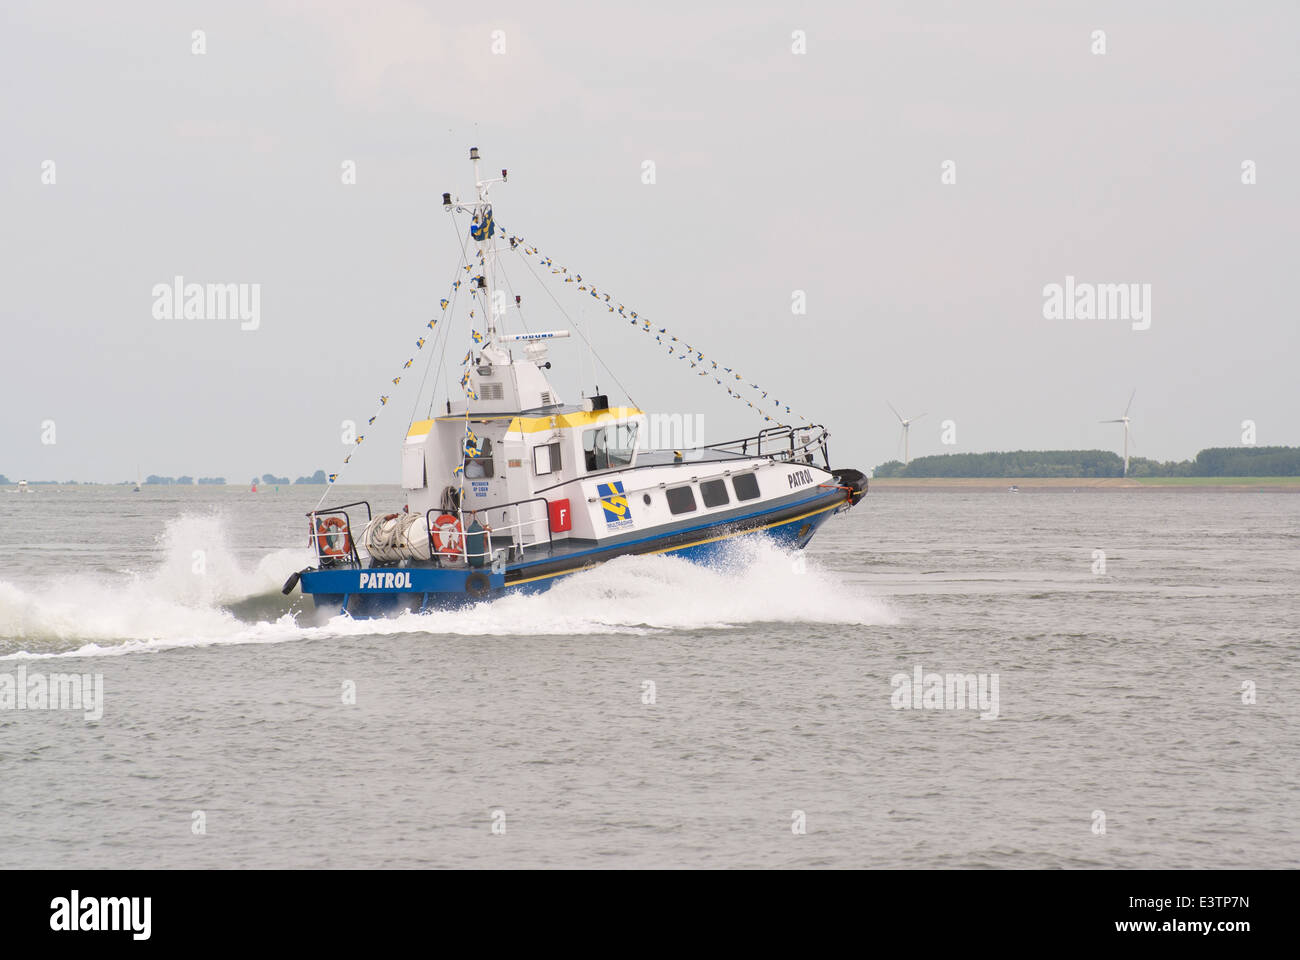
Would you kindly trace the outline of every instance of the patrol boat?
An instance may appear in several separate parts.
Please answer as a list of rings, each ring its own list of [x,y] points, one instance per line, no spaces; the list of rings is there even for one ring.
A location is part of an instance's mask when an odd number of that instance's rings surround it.
[[[449,214],[467,214],[474,253],[466,251],[440,316],[426,324],[438,339],[449,338],[459,299],[467,291],[471,343],[458,388],[446,383],[446,400],[419,420],[413,413],[401,451],[401,481],[405,502],[400,511],[374,515],[368,501],[319,506],[307,515],[316,564],[291,576],[283,589],[288,595],[297,584],[324,611],[367,617],[489,600],[506,593],[544,590],[561,577],[624,555],[670,554],[706,563],[740,536],[765,536],[791,548],[804,548],[825,520],[856,505],[867,492],[867,478],[856,469],[830,467],[827,430],[821,424],[781,422],[763,407],[782,407],[768,393],[627,308],[523,239],[500,230],[488,197],[491,187],[508,179],[480,177],[478,149],[473,148],[475,199],[441,198]],[[648,449],[648,415],[634,406],[612,405],[603,393],[566,404],[548,379],[550,347],[569,336],[566,330],[506,332],[508,299],[495,287],[501,254],[522,256],[561,283],[571,285],[653,339],[700,376],[708,376],[760,413],[769,425],[744,439],[677,449]],[[735,383],[753,388],[754,400],[744,398]],[[522,326],[521,297],[514,297],[515,312]],[[477,314],[485,333],[473,328]],[[377,415],[389,404],[383,395]]]

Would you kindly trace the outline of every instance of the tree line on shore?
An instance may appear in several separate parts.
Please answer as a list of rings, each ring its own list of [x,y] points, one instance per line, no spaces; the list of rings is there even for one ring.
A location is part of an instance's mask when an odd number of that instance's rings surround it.
[[[145,485],[223,485],[227,483],[226,477],[201,477],[196,480],[190,476],[171,477],[150,474],[141,482]],[[326,484],[329,480],[324,470],[317,470],[314,474],[297,478],[293,483],[298,484]],[[288,476],[278,477],[267,472],[261,479],[253,478],[252,484],[281,485],[290,485]],[[29,484],[36,485],[77,484],[79,481],[33,480]],[[0,486],[17,483],[0,473]],[[135,481],[120,481],[118,485],[127,485]]]
[[[892,460],[877,466],[873,474],[877,478],[901,477],[914,478],[1096,478],[1125,476],[1123,458],[1111,451],[1089,450],[1022,451],[1009,452],[959,453],[917,457],[905,466],[901,461]],[[1273,446],[1269,447],[1223,447],[1202,449],[1192,460],[1159,461],[1138,457],[1130,457],[1128,477],[1263,477],[1300,476],[1300,447]]]

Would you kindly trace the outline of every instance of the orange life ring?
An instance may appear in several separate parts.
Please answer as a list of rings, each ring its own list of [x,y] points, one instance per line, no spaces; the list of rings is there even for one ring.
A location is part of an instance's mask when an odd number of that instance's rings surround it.
[[[436,552],[448,555],[459,556],[463,553],[464,541],[464,535],[463,528],[459,519],[449,514],[442,514],[434,521],[433,538]]]
[[[318,522],[316,532],[318,552],[323,556],[342,557],[350,555],[352,551],[352,544],[347,522],[343,517],[333,516]]]

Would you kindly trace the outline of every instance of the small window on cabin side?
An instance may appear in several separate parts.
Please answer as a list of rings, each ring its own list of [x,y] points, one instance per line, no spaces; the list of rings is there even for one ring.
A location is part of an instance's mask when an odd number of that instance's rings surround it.
[[[744,501],[760,497],[759,487],[754,473],[735,475],[732,480],[737,500]]]
[[[550,444],[540,445],[533,448],[534,471],[537,476],[560,472],[562,468],[561,451],[561,445],[558,441]]]
[[[466,456],[463,461],[464,467],[464,474],[467,479],[475,479],[492,478],[494,474],[492,442],[489,438],[484,438],[481,445],[477,456]]]
[[[667,503],[672,514],[681,514],[696,510],[696,504],[693,492],[689,486],[666,489]]]
[[[725,505],[730,502],[724,481],[720,479],[699,482],[702,501],[706,507],[715,507]]]

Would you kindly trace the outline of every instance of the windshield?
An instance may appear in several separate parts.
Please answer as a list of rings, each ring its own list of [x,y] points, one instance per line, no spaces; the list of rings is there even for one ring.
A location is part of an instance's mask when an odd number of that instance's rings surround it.
[[[583,432],[583,445],[589,472],[627,466],[631,464],[636,446],[637,432],[637,422],[614,424]]]

